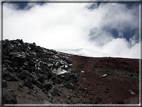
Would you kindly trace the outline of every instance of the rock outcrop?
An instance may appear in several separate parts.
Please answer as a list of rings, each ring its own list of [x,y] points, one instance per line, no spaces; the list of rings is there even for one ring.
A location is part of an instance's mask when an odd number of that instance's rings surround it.
[[[65,94],[57,89],[59,88],[61,84],[62,86],[68,89],[72,89],[73,90],[76,85],[78,78],[76,77],[77,73],[71,68],[70,64],[72,64],[73,60],[66,55],[58,52],[54,50],[45,49],[45,48],[38,46],[37,47],[35,43],[24,43],[22,40],[18,39],[16,40],[3,40],[2,43],[2,58],[3,76],[2,74],[3,79],[2,83],[3,91],[3,98],[2,102],[3,104],[12,103],[17,103],[16,97],[14,93],[10,94],[6,92],[8,86],[10,88],[8,85],[14,81],[16,81],[18,85],[19,83],[20,85],[22,81],[22,85],[16,87],[14,86],[12,87],[16,88],[15,91],[20,91],[18,90],[24,91],[22,87],[27,87],[27,90],[32,90],[29,94],[39,92],[35,89],[40,89],[47,97],[51,96],[50,102],[53,103],[53,101],[52,97],[56,96],[60,96]],[[9,82],[7,85],[7,81]],[[49,99],[45,99],[43,100],[47,100]]]

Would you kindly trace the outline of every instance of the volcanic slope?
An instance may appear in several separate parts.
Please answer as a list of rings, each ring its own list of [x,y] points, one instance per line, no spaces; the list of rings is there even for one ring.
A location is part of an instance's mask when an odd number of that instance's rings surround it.
[[[72,67],[76,72],[81,74],[81,77],[83,81],[81,82],[80,87],[86,87],[89,93],[88,94],[86,98],[87,99],[88,99],[90,103],[94,103],[94,101],[98,103],[105,104],[138,104],[139,102],[139,59],[116,58],[106,57],[96,58],[88,57],[84,57],[76,55],[69,55],[69,57],[73,59],[75,61],[72,66]]]
[[[22,40],[18,39],[16,40],[5,40],[1,41],[2,47],[2,103],[5,104],[137,104],[139,103],[138,99],[139,95],[139,83],[138,79],[139,75],[139,59],[112,58],[96,58],[86,57],[74,55],[58,52],[54,50],[46,49],[42,47],[38,46],[34,43],[24,43]]]

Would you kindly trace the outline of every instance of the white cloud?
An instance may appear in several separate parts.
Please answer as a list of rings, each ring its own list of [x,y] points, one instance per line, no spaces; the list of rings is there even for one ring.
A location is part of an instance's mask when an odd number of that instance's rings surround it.
[[[120,4],[111,4],[113,3],[105,4],[101,4],[99,7],[92,10],[86,9],[93,4],[91,3],[50,3],[42,5],[32,4],[28,3],[28,5],[24,10],[19,10],[10,4],[3,5],[3,38],[6,39],[18,39],[16,38],[22,39],[26,42],[31,42],[29,43],[35,42],[36,44],[46,48],[61,49],[79,49],[81,48],[87,50],[91,50],[99,52],[107,53],[114,56],[132,57],[139,58],[138,52],[139,50],[139,46],[133,38],[129,42],[123,39],[115,38],[114,39],[113,35],[108,31],[115,28],[122,37],[126,28],[137,29],[139,25],[137,20],[138,18],[136,7],[129,9],[124,5]],[[33,8],[28,9],[31,5]],[[106,26],[108,30],[104,30]],[[92,52],[91,55],[92,57]]]

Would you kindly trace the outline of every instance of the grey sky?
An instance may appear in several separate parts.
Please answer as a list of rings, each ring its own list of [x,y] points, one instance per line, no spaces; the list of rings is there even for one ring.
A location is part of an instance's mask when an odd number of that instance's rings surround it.
[[[15,4],[5,3],[3,6],[3,39],[23,39],[23,41],[32,43],[33,42],[43,47],[51,49],[55,49],[66,52],[71,52],[75,54],[90,56],[108,56],[117,57],[136,58],[140,58],[140,54],[139,50],[140,46],[139,37],[139,9],[138,5],[134,4],[129,6],[123,3],[102,3],[98,5],[91,3],[44,3],[46,4],[29,3],[22,9],[18,8],[19,5]],[[93,4],[94,8],[90,8]]]

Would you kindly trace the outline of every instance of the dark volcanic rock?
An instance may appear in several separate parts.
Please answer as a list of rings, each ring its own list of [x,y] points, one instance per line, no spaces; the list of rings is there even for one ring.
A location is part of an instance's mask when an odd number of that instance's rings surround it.
[[[44,87],[46,91],[50,91],[48,90],[52,89],[52,84],[48,82],[44,84]]]
[[[8,81],[17,81],[17,78],[12,75],[13,74],[7,73],[6,76]]]
[[[61,82],[61,80],[56,77],[53,77],[52,80],[54,82],[57,84],[60,84]]]
[[[25,61],[26,59],[26,58],[25,54],[20,54],[20,52],[10,52],[11,58],[11,60],[14,60],[19,62],[20,61]]]
[[[20,77],[18,78],[25,79],[29,76],[29,72],[27,70],[23,70],[21,73],[20,72],[18,76]]]
[[[52,96],[56,96],[58,93],[58,89],[53,87],[51,91],[50,92]]]
[[[32,88],[32,84],[30,80],[30,78],[28,78],[29,79],[26,79],[24,84],[26,84],[24,85],[30,88]]]
[[[2,83],[2,87],[7,87],[7,83],[6,80],[3,80]]]
[[[5,104],[16,104],[17,102],[17,100],[15,94],[12,92],[8,92],[4,94],[2,94],[2,103]]]
[[[70,77],[71,74],[70,73],[65,73],[64,75],[64,79],[68,81],[69,80],[70,80],[71,75]]]
[[[36,80],[38,79],[38,78],[35,72],[31,72],[33,73],[30,73],[30,77]]]
[[[24,85],[18,85],[17,81],[17,85],[15,89],[19,90],[21,92],[27,92],[24,88],[26,89],[33,90],[38,87],[40,89],[37,90],[42,90],[47,96],[50,92],[51,96],[57,96],[57,95],[61,96],[58,90],[59,86],[61,83],[65,84],[65,87],[69,89],[73,89],[74,86],[73,81],[79,78],[75,78],[75,72],[77,71],[72,72],[73,70],[70,66],[70,64],[74,61],[66,55],[55,51],[55,50],[46,49],[42,47],[38,46],[37,47],[35,43],[24,43],[22,40],[19,39],[15,40],[3,40],[2,43],[2,52],[3,62],[2,60],[3,66],[3,87],[7,87],[9,88],[6,81],[4,80],[8,80],[10,82],[17,80],[18,82]],[[53,97],[49,97],[52,98],[49,100],[53,101]],[[71,79],[71,82],[66,83],[66,81],[70,81]],[[37,93],[34,90],[33,93]],[[37,87],[33,87],[36,85]],[[13,83],[8,83],[11,84]],[[14,85],[16,84],[15,82]],[[32,90],[30,93],[31,94]]]
[[[38,81],[37,80],[36,85],[37,87],[41,89],[43,88],[43,85]]]
[[[23,71],[23,68],[21,67],[19,68],[18,68],[17,72],[19,72],[19,73]]]
[[[38,82],[39,80],[42,84],[44,82],[46,77],[44,75],[40,74],[39,77]]]
[[[68,89],[74,89],[74,85],[72,83],[68,82],[64,84],[64,88],[65,87]]]
[[[8,71],[12,73],[14,72],[13,68],[12,67],[8,67],[7,70]]]

